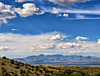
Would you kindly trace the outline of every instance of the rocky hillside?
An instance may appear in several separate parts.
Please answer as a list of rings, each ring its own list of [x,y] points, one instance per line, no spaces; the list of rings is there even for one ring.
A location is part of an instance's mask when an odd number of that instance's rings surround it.
[[[45,66],[41,65],[37,66],[30,65],[15,61],[11,59],[5,58],[7,57],[3,57],[1,58],[0,59],[0,76],[100,76],[100,67],[98,66],[92,66],[88,67],[84,66],[85,67],[79,66]]]

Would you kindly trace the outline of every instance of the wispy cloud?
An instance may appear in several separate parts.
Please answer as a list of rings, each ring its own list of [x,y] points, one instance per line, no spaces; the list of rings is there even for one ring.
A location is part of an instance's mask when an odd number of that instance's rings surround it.
[[[15,2],[24,2],[33,1],[35,0],[15,0]]]
[[[50,1],[61,6],[69,6],[74,5],[74,3],[84,2],[88,0],[48,0]]]
[[[69,13],[82,14],[93,14],[100,15],[100,10],[64,10],[63,12]]]

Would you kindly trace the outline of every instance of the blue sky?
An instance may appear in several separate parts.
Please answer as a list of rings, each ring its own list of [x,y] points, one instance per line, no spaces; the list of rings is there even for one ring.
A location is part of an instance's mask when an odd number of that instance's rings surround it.
[[[5,55],[11,58],[16,57],[22,57],[31,55],[46,54],[54,54],[73,55],[88,55],[99,56],[100,52],[99,50],[100,48],[100,39],[99,41],[100,36],[99,32],[100,26],[99,27],[100,21],[100,1],[98,0],[72,0],[74,1],[66,0],[62,0],[64,1],[58,0],[0,0],[0,53],[1,51],[0,56],[1,56]]]

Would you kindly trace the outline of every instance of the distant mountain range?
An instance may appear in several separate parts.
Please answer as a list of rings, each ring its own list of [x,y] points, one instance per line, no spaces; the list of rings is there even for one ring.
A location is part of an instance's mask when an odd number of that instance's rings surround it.
[[[14,58],[14,60],[25,63],[35,65],[100,65],[100,57],[90,56],[86,56],[72,55],[67,55],[65,56],[60,54],[52,55],[46,55],[40,54],[42,55],[34,56],[30,56],[23,58]]]

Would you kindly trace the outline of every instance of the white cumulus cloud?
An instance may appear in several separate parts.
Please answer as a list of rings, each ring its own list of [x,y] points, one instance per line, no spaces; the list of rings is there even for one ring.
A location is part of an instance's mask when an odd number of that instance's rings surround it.
[[[6,5],[0,2],[0,24],[3,23],[7,23],[6,19],[11,19],[16,17],[16,13],[15,15],[14,11],[11,10],[11,5]]]
[[[67,16],[69,15],[64,13],[63,16],[65,17],[69,17]]]
[[[40,10],[38,10],[40,9],[36,7],[35,4],[31,3],[25,3],[27,4],[23,4],[23,9],[19,8],[14,8],[15,12],[16,12],[22,16],[22,17],[26,17],[31,16],[34,14],[39,15],[44,14],[44,12]]]
[[[78,49],[82,47],[82,45],[75,43],[68,42],[66,43],[61,43],[57,45],[58,48],[65,49],[72,48],[77,49],[78,47]]]
[[[68,36],[63,36],[59,34],[56,35],[51,37],[51,40],[63,40]]]
[[[99,38],[97,44],[100,44],[100,40]]]
[[[58,14],[62,12],[62,9],[57,8],[53,7],[53,10],[52,8],[51,13],[56,14]]]
[[[75,38],[77,41],[87,40],[90,38],[78,36]]]

